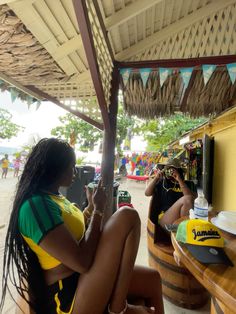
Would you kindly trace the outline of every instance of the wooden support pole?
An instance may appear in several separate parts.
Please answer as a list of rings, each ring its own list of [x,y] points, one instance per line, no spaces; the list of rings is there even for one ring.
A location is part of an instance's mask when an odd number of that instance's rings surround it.
[[[113,68],[112,78],[111,101],[109,108],[107,108],[99,67],[92,32],[86,4],[86,0],[73,0],[74,7],[81,35],[92,78],[103,120],[104,124],[103,151],[101,170],[102,179],[102,183],[107,189],[107,201],[105,211],[104,222],[111,216],[113,205],[113,190],[114,168],[114,160],[116,132],[116,123],[118,107],[118,96],[119,78],[118,67]],[[107,40],[107,35],[100,14],[99,7],[96,1],[94,3],[96,12],[109,50],[111,55],[111,59],[113,60],[113,55],[108,41]]]
[[[103,179],[103,183],[107,188],[107,193],[108,199],[106,208],[105,213],[104,222],[112,215],[112,211],[116,210],[117,204],[114,204],[114,200],[113,196],[114,190],[113,191],[114,171],[115,151],[116,135],[117,123],[118,101],[119,79],[119,71],[117,67],[113,68],[112,78],[111,101],[109,108],[109,121],[111,126],[110,130],[104,129],[103,148],[102,162],[101,173]]]
[[[91,27],[88,14],[88,11],[85,0],[73,0],[74,9],[76,15],[79,28],[85,51],[89,66],[91,74],[99,105],[104,124],[104,129],[109,129],[110,127],[108,115],[108,111],[106,102],[100,73],[97,58]]]
[[[94,7],[96,11],[97,17],[99,21],[100,26],[105,40],[109,53],[112,60],[113,62],[114,60],[114,56],[111,44],[108,37],[108,31],[106,29],[99,6],[97,0],[93,0]]]

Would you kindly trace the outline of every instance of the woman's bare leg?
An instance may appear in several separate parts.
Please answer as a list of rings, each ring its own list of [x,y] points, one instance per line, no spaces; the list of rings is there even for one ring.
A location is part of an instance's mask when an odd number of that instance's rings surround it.
[[[162,293],[161,277],[157,271],[151,268],[140,266],[135,266],[131,280],[129,289],[128,293],[128,297],[132,300],[139,299],[144,299],[146,305],[150,307],[155,307],[155,314],[164,314],[163,298]]]
[[[110,301],[111,310],[118,313],[124,308],[132,274],[139,243],[140,231],[140,220],[136,211],[129,208],[123,208],[115,213],[108,221],[105,226],[98,246],[94,263],[88,272],[80,276],[77,289],[75,302],[73,310],[73,314],[102,314]],[[133,313],[148,313],[142,309],[142,311],[131,312]],[[127,314],[130,313],[128,309]]]
[[[192,196],[188,195],[186,195],[177,200],[165,213],[162,217],[159,222],[159,223],[163,228],[165,225],[166,224],[172,224],[178,219],[181,217],[189,215],[189,211],[193,206],[193,202],[194,198]]]

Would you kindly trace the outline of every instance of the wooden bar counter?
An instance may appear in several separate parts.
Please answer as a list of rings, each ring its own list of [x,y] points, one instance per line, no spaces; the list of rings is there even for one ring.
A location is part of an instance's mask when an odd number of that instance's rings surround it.
[[[184,245],[177,241],[175,237],[176,234],[172,232],[171,237],[172,243],[176,252],[178,253],[181,262],[193,275],[209,292],[212,296],[211,307],[211,314],[227,314],[236,313],[236,236],[228,233],[221,230],[223,235],[225,239],[225,251],[233,263],[234,267],[227,266],[220,264],[212,264],[208,265],[198,262],[184,246]],[[183,218],[175,222],[180,223]]]

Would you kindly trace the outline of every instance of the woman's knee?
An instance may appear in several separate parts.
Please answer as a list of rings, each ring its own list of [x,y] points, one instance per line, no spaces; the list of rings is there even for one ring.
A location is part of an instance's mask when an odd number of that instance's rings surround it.
[[[185,195],[181,198],[184,206],[189,209],[192,208],[194,200],[194,199],[192,195]]]
[[[120,209],[116,212],[117,220],[121,221],[119,222],[128,225],[135,225],[140,226],[141,224],[140,218],[138,212],[134,209],[127,206],[122,206],[124,207],[118,208]]]

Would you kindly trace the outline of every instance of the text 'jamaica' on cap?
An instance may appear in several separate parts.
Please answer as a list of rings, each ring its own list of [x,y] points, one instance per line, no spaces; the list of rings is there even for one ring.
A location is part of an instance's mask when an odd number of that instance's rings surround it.
[[[196,259],[202,263],[209,264],[223,264],[233,266],[232,262],[230,260],[223,249],[224,245],[224,240],[219,229],[215,226],[209,222],[204,220],[198,219],[192,219],[190,220],[186,220],[180,223],[178,227],[176,236],[176,240],[184,243],[190,252]]]

